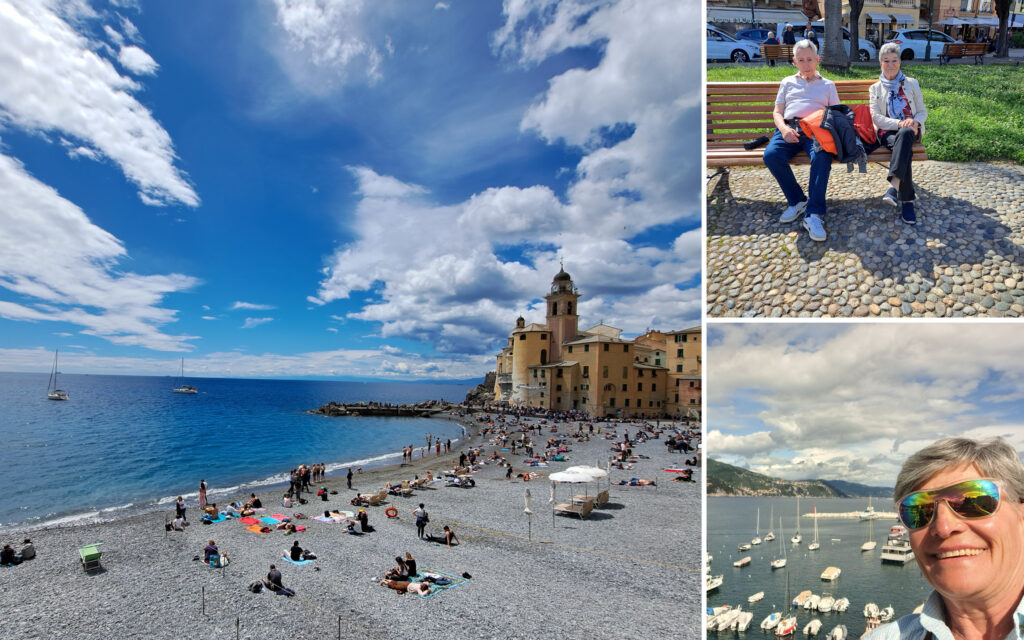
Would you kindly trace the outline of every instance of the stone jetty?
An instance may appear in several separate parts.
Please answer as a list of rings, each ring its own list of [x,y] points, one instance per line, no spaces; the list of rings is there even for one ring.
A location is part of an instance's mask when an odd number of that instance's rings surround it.
[[[351,416],[407,417],[430,417],[450,409],[452,405],[446,402],[431,401],[409,405],[396,405],[381,403],[368,403],[364,402],[349,404],[330,402],[316,409],[312,409],[308,412],[332,417]]]

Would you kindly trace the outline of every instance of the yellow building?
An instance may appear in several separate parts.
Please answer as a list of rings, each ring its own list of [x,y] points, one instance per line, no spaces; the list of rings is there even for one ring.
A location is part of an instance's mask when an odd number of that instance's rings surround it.
[[[621,338],[622,330],[602,323],[581,331],[578,327],[578,293],[568,273],[562,270],[553,279],[550,291],[546,297],[546,322],[526,324],[525,318],[519,317],[506,345],[497,356],[497,373],[494,391],[494,401],[558,411],[578,411],[593,416],[633,417],[698,416],[700,405],[700,328],[666,333],[651,332],[635,340]],[[691,403],[695,388],[697,401]]]

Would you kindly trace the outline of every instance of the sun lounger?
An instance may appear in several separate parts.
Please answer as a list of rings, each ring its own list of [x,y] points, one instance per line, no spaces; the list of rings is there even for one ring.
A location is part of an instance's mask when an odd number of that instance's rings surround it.
[[[100,567],[100,561],[102,553],[99,549],[103,542],[84,545],[78,549],[83,567],[86,572]]]
[[[606,504],[609,500],[609,494],[608,490],[603,490],[599,492],[597,497],[595,501],[595,506],[600,506]]]
[[[413,495],[414,491],[412,486],[411,486],[409,481],[403,481],[401,487],[402,495],[406,497]]]
[[[573,514],[577,515],[582,519],[589,515],[593,508],[594,504],[593,498],[579,503],[567,503],[559,504],[554,507],[554,512],[562,514]]]

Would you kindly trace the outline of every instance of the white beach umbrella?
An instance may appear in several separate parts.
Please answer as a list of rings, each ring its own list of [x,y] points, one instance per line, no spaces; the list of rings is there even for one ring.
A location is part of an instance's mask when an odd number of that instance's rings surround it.
[[[559,483],[569,483],[573,484],[580,483],[587,483],[593,480],[591,475],[575,472],[566,471],[552,473],[548,477],[551,482],[551,503],[554,504],[555,489],[555,485]],[[554,510],[552,510],[552,522],[554,525]]]

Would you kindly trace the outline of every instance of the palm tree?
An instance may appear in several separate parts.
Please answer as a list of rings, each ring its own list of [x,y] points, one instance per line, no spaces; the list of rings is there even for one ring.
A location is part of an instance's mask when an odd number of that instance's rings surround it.
[[[822,49],[821,65],[828,69],[845,71],[849,69],[849,58],[846,53],[842,37],[842,0],[825,0],[825,16],[824,20],[825,28],[824,41]]]

